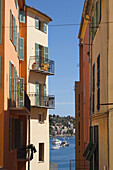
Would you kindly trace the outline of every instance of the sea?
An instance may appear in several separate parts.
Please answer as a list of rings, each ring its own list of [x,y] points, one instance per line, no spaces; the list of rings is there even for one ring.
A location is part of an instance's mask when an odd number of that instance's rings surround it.
[[[65,137],[65,140],[68,142],[69,142],[69,146],[65,147],[61,147],[57,150],[52,150],[51,147],[53,146],[52,144],[53,138],[50,138],[50,158],[50,162],[52,162],[56,164],[57,164],[57,169],[60,170],[75,170],[75,136],[68,136],[70,137]],[[60,137],[62,138],[56,138],[62,141],[64,140],[64,138]]]

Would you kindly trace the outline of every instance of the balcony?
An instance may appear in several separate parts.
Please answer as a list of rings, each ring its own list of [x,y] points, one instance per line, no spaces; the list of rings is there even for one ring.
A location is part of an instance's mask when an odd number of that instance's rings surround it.
[[[31,107],[35,107],[49,109],[55,109],[55,97],[52,95],[45,96],[41,95],[37,95],[36,93],[29,93],[28,95],[31,101]]]
[[[9,105],[9,109],[12,114],[25,115],[29,115],[30,113],[30,100],[28,96],[24,90],[24,85],[23,81],[20,81],[24,79],[22,79],[21,78],[19,83],[15,83],[15,85],[12,92],[10,89],[10,98]]]
[[[54,75],[55,68],[54,67],[54,61],[53,61],[49,59],[47,59],[41,56],[32,56],[30,57],[29,66],[29,70],[34,72],[43,74],[48,75]]]

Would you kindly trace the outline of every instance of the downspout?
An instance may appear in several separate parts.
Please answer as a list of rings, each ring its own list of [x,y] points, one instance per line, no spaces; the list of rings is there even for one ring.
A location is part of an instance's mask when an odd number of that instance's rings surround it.
[[[108,80],[109,82],[108,75],[108,64],[109,50],[109,0],[107,0],[107,102],[108,100]],[[108,150],[108,170],[109,170],[109,111],[108,109],[107,118],[107,136]],[[108,105],[108,107],[109,107],[109,106]]]

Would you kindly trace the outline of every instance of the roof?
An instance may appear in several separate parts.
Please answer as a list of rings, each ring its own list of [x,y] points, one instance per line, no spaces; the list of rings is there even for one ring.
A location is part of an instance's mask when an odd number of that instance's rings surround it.
[[[46,17],[51,21],[52,21],[52,17],[51,19],[49,16],[35,8],[31,6],[26,5],[26,7],[35,11]]]

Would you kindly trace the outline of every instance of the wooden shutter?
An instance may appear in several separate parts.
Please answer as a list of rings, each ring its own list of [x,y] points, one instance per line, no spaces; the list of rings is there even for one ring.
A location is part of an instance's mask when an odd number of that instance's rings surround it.
[[[37,64],[37,69],[39,69],[39,44],[37,43],[35,43],[35,61]]]
[[[20,51],[19,54],[19,58],[20,60],[24,60],[24,38],[20,37],[19,42]]]
[[[13,150],[12,149],[12,118],[10,116],[9,121],[9,151]]]
[[[37,17],[35,19],[35,28],[38,29],[39,29],[39,21]]]
[[[2,44],[2,11],[3,13],[2,8],[3,10],[2,5],[2,0],[0,0],[0,44]]]
[[[9,95],[10,99],[10,105],[11,107],[12,95],[12,64],[10,60],[10,82],[9,86],[10,96]]]
[[[44,63],[48,63],[48,47],[44,47]]]
[[[18,88],[18,92],[19,98],[18,96],[19,100],[19,107],[24,107],[24,78],[20,78],[20,82],[18,87],[19,89]]]
[[[36,106],[39,106],[39,83],[36,83]]]
[[[44,32],[47,33],[47,22],[44,22]]]
[[[12,10],[10,10],[10,39],[12,42]]]

